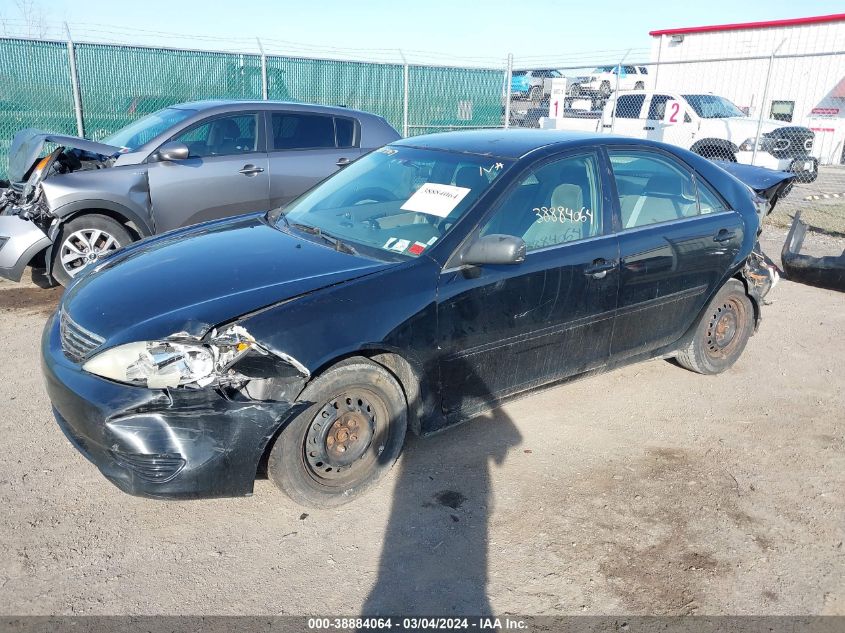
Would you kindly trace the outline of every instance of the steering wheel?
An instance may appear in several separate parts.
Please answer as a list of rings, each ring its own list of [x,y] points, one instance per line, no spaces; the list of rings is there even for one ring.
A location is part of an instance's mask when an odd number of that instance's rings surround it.
[[[372,187],[354,193],[344,202],[344,206],[355,206],[370,203],[387,202],[395,200],[396,196],[386,189],[377,187]]]

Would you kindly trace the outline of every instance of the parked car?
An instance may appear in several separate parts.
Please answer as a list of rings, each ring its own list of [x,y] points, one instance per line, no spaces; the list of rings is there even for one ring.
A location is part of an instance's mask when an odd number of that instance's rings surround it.
[[[559,71],[552,69],[537,69],[533,70],[516,70],[512,72],[511,79],[511,94],[512,98],[524,98],[534,101],[539,101],[545,96],[549,95],[551,91],[552,79],[564,77]]]
[[[682,366],[705,375],[723,372],[736,361],[759,322],[764,297],[776,276],[755,246],[767,204],[752,188],[774,199],[792,176],[746,167],[751,188],[711,162],[679,148],[641,140],[529,130],[486,130],[436,134],[400,140],[365,156],[283,209],[211,222],[145,240],[110,255],[75,279],[44,329],[43,368],[56,419],[71,441],[122,491],[159,498],[225,496],[251,494],[258,465],[266,458],[270,478],[298,503],[333,506],[355,498],[389,470],[401,451],[407,428],[424,436],[476,415],[528,390],[648,358],[674,356]]]
[[[603,98],[609,97],[611,93],[617,90],[641,90],[646,88],[648,77],[648,70],[646,66],[628,65],[616,66],[598,66],[590,75],[575,77],[571,82],[569,88],[569,95],[575,97],[585,95],[594,95]]]
[[[399,138],[399,134],[380,116],[344,108],[264,101],[207,101],[176,105],[141,118],[99,142],[29,129],[17,134],[10,149],[9,176],[11,184],[0,199],[0,276],[17,281],[28,264],[46,268],[48,275],[65,286],[85,266],[109,252],[146,236],[207,220],[284,205],[327,176],[375,148]],[[59,147],[42,157],[47,142]]]
[[[541,122],[541,127],[618,134],[670,143],[711,159],[749,164],[754,160],[756,165],[776,170],[791,171],[800,182],[813,182],[818,174],[818,159],[811,155],[815,135],[811,129],[774,120],[763,120],[759,141],[755,142],[758,131],[758,119],[749,117],[726,98],[711,94],[682,94],[669,91],[631,91],[626,93],[614,94],[599,112],[580,112],[564,109],[561,117],[550,117]],[[667,116],[666,105],[676,110]],[[756,157],[753,149],[757,145]]]

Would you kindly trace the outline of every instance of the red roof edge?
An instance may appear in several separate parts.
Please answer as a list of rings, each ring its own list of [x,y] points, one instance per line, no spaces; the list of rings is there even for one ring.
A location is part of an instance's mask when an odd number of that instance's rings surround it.
[[[669,29],[649,31],[649,35],[654,36],[710,32],[728,31],[761,28],[770,28],[824,23],[841,21],[845,21],[845,13],[789,19],[741,23]]]

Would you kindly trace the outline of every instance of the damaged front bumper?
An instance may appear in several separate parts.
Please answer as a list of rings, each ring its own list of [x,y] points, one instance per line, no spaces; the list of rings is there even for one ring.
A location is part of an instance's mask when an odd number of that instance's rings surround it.
[[[801,211],[797,211],[783,248],[781,256],[784,270],[789,280],[823,288],[845,291],[845,250],[840,256],[830,256],[816,257],[800,254],[808,227],[801,219]]]
[[[52,240],[31,220],[22,218],[17,215],[0,215],[0,277],[16,282],[21,279],[24,269],[36,255],[52,244]]]
[[[248,495],[252,493],[257,467],[266,448],[281,427],[307,405],[277,400],[234,399],[219,389],[152,389],[113,382],[85,372],[65,356],[62,349],[58,318],[55,314],[46,325],[42,341],[42,367],[56,420],[72,444],[121,490],[134,495],[158,498],[204,498]]]

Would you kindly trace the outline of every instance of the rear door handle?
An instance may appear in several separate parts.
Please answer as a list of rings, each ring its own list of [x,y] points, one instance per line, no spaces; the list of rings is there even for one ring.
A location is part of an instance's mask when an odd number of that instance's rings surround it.
[[[604,260],[605,259],[598,259],[593,261],[593,263],[584,269],[584,274],[590,276],[595,279],[601,279],[606,277],[607,273],[615,268],[616,268],[616,262]]]
[[[649,131],[651,131],[655,129],[655,127],[653,126],[644,126],[643,129]]]
[[[344,167],[350,164],[353,161],[350,159],[345,157],[341,157],[336,161],[336,165],[339,167]]]
[[[247,164],[241,169],[240,169],[238,173],[248,176],[255,175],[261,173],[265,170],[264,169],[251,164]]]
[[[713,241],[718,242],[724,242],[729,241],[735,237],[736,235],[735,231],[731,231],[723,228],[719,230],[713,238]]]

